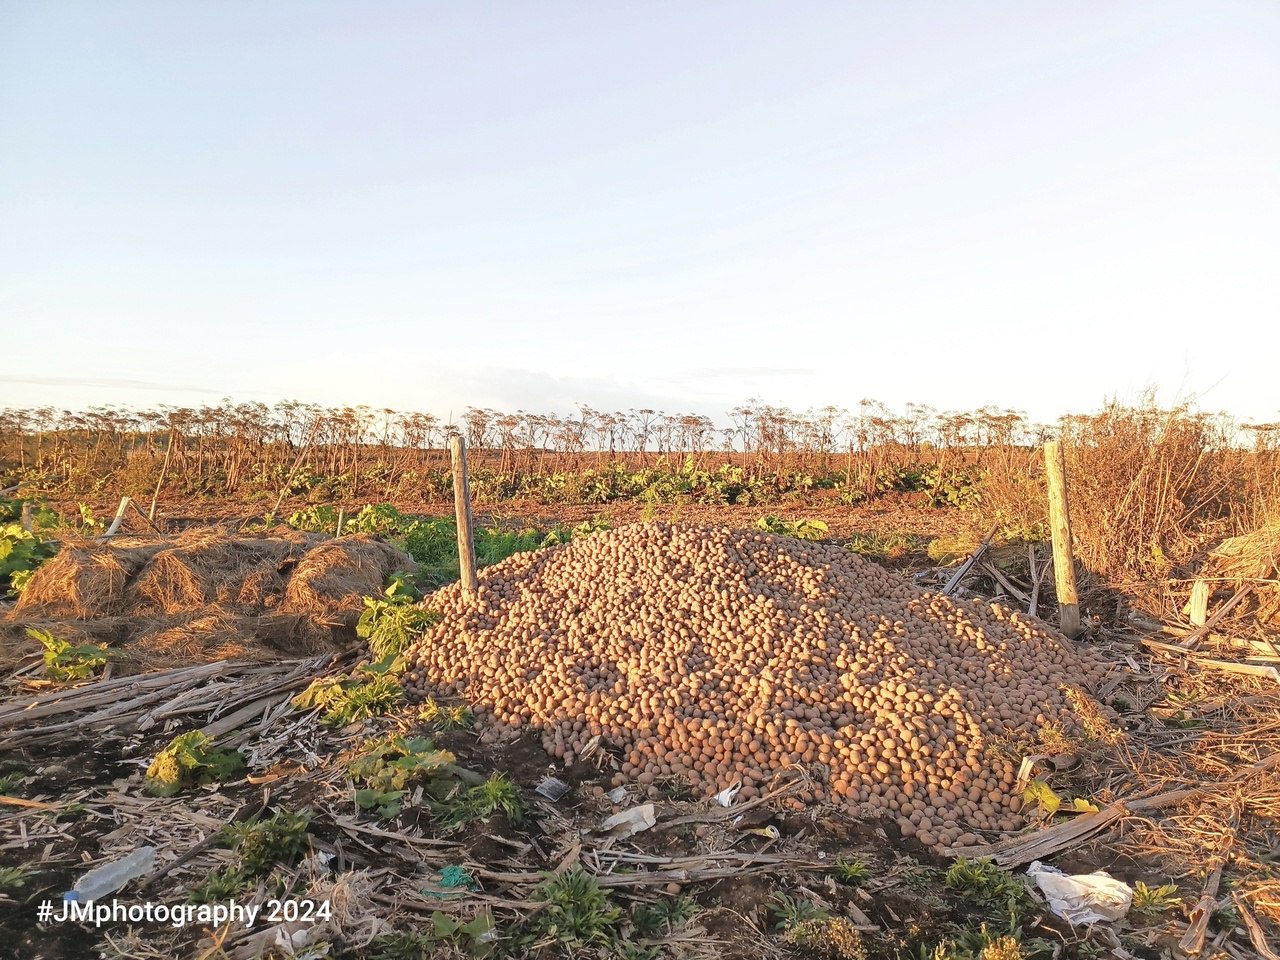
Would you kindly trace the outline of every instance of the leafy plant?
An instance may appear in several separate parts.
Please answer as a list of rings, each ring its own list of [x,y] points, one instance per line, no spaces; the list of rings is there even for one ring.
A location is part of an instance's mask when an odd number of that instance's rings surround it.
[[[221,749],[212,746],[212,739],[199,730],[178,735],[153,759],[145,774],[145,791],[156,796],[172,796],[188,785],[225,780],[243,768],[243,759],[238,751]]]
[[[411,783],[428,781],[440,775],[456,758],[451,752],[437,749],[430,741],[423,738],[406,738],[397,736],[367,743],[361,753],[348,764],[348,772],[354,781],[366,785],[355,790],[355,801],[361,809],[373,811],[384,817],[394,817],[400,813],[406,789]]]
[[[805,519],[794,521],[783,520],[775,516],[770,515],[759,519],[755,524],[755,528],[762,531],[796,539],[814,541],[825,539],[829,532],[829,526],[821,520]]]
[[[617,936],[617,924],[622,916],[622,910],[614,905],[596,877],[577,865],[544,881],[531,896],[533,900],[546,905],[531,917],[530,926],[535,934],[547,936],[566,944],[607,944]]]
[[[13,770],[0,776],[0,794],[10,795],[25,783],[26,778],[26,774],[19,770]]]
[[[469,921],[464,922],[440,911],[434,911],[431,916],[431,924],[428,929],[415,931],[401,931],[377,936],[368,944],[366,956],[373,960],[420,960],[441,955],[441,946],[452,947],[456,952],[479,958],[488,956],[496,944],[495,930],[492,916],[485,910]]]
[[[786,930],[808,921],[825,919],[828,915],[826,911],[807,900],[794,897],[786,893],[776,893],[772,901],[768,906],[768,911],[774,916],[775,926],[779,929]]]
[[[363,601],[364,608],[356,625],[357,636],[367,641],[372,655],[377,662],[396,658],[415,640],[440,620],[439,614],[415,606],[411,592],[403,579],[394,579],[380,598],[366,597]]]
[[[444,825],[455,827],[467,822],[487,819],[497,812],[502,812],[510,823],[517,826],[523,823],[527,815],[527,809],[516,785],[503,774],[495,773],[482,783],[465,789],[438,805]]]
[[[348,676],[318,678],[290,702],[298,710],[319,709],[323,712],[321,722],[328,726],[339,727],[387,713],[403,700],[404,690],[393,673],[400,665],[396,657],[359,667]]]
[[[119,655],[102,644],[90,643],[75,645],[56,637],[51,632],[27,627],[26,634],[42,644],[45,675],[53,680],[66,681],[89,679],[113,657]]]
[[[28,867],[20,865],[9,867],[0,867],[0,890],[15,890],[25,886],[26,881],[32,872]]]
[[[1037,779],[1030,782],[1024,791],[1023,802],[1029,805],[1034,804],[1037,810],[1048,817],[1057,813],[1061,806],[1062,800],[1044,781]]]
[[[860,857],[851,859],[841,857],[836,860],[833,872],[840,883],[850,886],[861,886],[870,876],[870,864]]]
[[[1134,912],[1145,915],[1154,915],[1182,905],[1182,900],[1178,895],[1178,888],[1175,884],[1169,883],[1152,888],[1142,881],[1137,881],[1134,885],[1132,908]]]
[[[700,912],[700,908],[694,899],[684,896],[679,896],[672,898],[663,898],[651,903],[636,903],[630,911],[630,919],[636,934],[643,937],[656,937],[669,935],[687,924]]]
[[[305,847],[310,815],[304,812],[298,814],[282,809],[266,820],[255,819],[243,824],[232,824],[225,828],[232,847],[239,855],[242,866],[253,876],[261,875],[277,863],[287,864],[293,862]]]
[[[255,817],[244,823],[227,824],[221,831],[220,842],[235,852],[235,861],[210,874],[206,881],[189,891],[188,898],[194,902],[213,902],[230,898],[256,879],[265,876],[277,865],[289,865],[296,861],[306,846],[310,815],[305,812],[296,813],[281,809],[265,820]]]
[[[195,903],[212,903],[229,900],[246,888],[251,879],[235,864],[221,867],[211,872],[203,882],[191,888],[188,892],[188,899]]]
[[[962,857],[956,859],[946,873],[945,886],[971,903],[988,910],[1012,927],[1033,902],[1026,886],[1017,878],[997,866],[988,858],[970,860]]]
[[[474,716],[469,708],[464,705],[443,706],[429,696],[419,707],[418,715],[419,719],[426,723],[431,723],[439,730],[458,729],[468,729],[474,725]]]
[[[58,547],[40,532],[39,524],[33,524],[33,530],[26,530],[20,522],[0,524],[0,598],[9,593],[20,593],[33,572],[43,563],[56,554]]]

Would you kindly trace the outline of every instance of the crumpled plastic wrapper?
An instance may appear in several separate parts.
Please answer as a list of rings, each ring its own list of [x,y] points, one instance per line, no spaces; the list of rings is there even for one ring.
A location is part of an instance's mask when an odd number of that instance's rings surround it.
[[[1132,903],[1133,891],[1129,885],[1112,877],[1103,870],[1089,874],[1071,875],[1035,860],[1027,869],[1027,875],[1033,879],[1044,894],[1053,913],[1074,925],[1120,920],[1127,915]]]

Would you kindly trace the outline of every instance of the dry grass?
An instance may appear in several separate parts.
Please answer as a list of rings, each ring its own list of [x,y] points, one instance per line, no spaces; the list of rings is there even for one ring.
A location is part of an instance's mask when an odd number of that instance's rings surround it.
[[[380,594],[389,573],[407,568],[412,563],[395,549],[367,535],[357,535],[323,543],[308,552],[299,562],[285,587],[281,609],[288,612],[311,615],[333,613],[335,609],[349,615],[358,614],[362,607],[363,597]]]

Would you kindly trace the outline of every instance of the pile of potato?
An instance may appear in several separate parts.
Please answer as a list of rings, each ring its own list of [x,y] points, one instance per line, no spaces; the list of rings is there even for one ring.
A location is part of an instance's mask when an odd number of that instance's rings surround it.
[[[931,845],[977,842],[977,830],[1001,832],[1021,826],[1013,760],[993,745],[1049,721],[1068,731],[1078,728],[1060,687],[1095,683],[1099,671],[1041,623],[1001,606],[932,594],[840,547],[709,526],[653,523],[624,527],[543,551],[519,554],[481,572],[477,595],[467,597],[456,584],[432,594],[425,603],[443,617],[411,652],[407,683],[415,695],[458,696],[473,705],[488,743],[532,725],[551,754],[569,764],[595,736],[623,761],[614,781],[649,785],[677,776],[708,795],[741,780],[743,798],[753,797],[780,769],[802,764],[814,781],[802,800],[844,803],[855,813],[895,816],[904,833]]]

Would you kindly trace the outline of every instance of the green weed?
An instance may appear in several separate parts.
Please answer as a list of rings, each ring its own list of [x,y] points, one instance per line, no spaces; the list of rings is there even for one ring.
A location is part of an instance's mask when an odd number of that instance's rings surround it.
[[[828,960],[867,960],[868,954],[861,932],[845,917],[823,917],[803,920],[785,929],[784,940],[788,943],[805,949],[809,955]]]
[[[528,811],[516,785],[503,774],[495,773],[481,784],[464,789],[437,806],[445,827],[453,828],[468,822],[486,820],[495,813],[502,812],[511,824],[518,826],[525,821]]]
[[[243,759],[238,751],[220,749],[212,746],[213,740],[201,731],[191,731],[174,737],[166,747],[157,754],[147,769],[144,784],[147,792],[156,796],[172,796],[189,785],[226,780],[244,767]]]
[[[1134,885],[1132,908],[1134,912],[1145,915],[1151,915],[1158,914],[1182,905],[1182,899],[1177,895],[1178,889],[1176,885],[1171,883],[1158,886],[1153,888],[1148,886],[1142,881],[1137,881]]]
[[[605,945],[616,939],[618,923],[622,916],[622,910],[614,905],[596,877],[576,865],[561,874],[551,877],[538,887],[532,899],[546,905],[531,917],[530,925],[532,932],[571,945]]]
[[[301,693],[292,699],[291,705],[298,710],[318,709],[322,711],[321,722],[328,726],[339,727],[387,713],[404,699],[404,691],[394,673],[403,666],[396,657],[360,667],[347,676],[321,678],[314,681]]]
[[[45,675],[50,679],[60,681],[70,681],[88,679],[105,666],[108,660],[119,655],[102,644],[90,643],[75,645],[56,637],[51,632],[27,627],[26,634],[42,644]]]
[[[1011,927],[1033,903],[1026,886],[1017,878],[998,867],[988,858],[971,860],[962,857],[956,859],[946,873],[945,886],[956,893],[963,899],[990,912]]]
[[[227,824],[221,832],[220,842],[235,852],[234,862],[215,871],[203,883],[189,891],[188,897],[192,902],[205,903],[228,899],[245,888],[255,880],[268,874],[277,865],[289,865],[295,862],[307,846],[307,830],[310,820],[309,814],[281,810],[265,820],[256,817],[244,823]]]
[[[20,865],[11,867],[0,867],[0,890],[16,890],[22,888],[26,883],[32,872],[28,867]]]
[[[776,929],[787,930],[808,921],[825,919],[828,915],[826,911],[807,900],[794,897],[786,893],[775,893],[772,902],[768,904],[768,911],[773,916]]]
[[[840,883],[850,886],[861,886],[870,876],[870,864],[862,858],[845,858],[841,857],[836,860],[833,872]]]
[[[413,783],[429,781],[443,773],[456,758],[448,751],[437,749],[428,739],[392,737],[366,744],[361,753],[348,764],[348,772],[354,781],[366,785],[355,790],[354,800],[361,809],[372,811],[385,818],[395,817],[400,813],[407,786]]]
[[[667,936],[689,923],[700,911],[698,904],[691,898],[682,896],[671,898],[663,898],[651,903],[639,903],[633,906],[630,912],[631,923],[636,933],[642,937],[656,937]]]
[[[795,539],[813,541],[823,540],[828,536],[829,528],[827,524],[821,520],[807,519],[792,521],[784,520],[772,515],[760,518],[754,526],[758,530]]]

